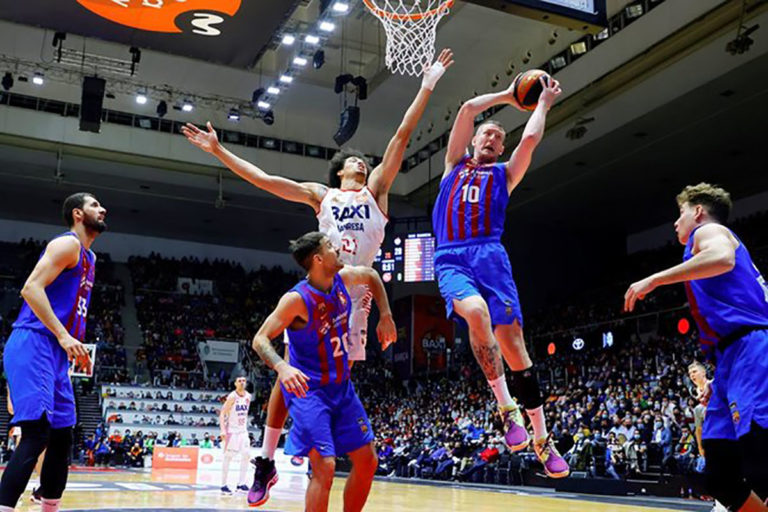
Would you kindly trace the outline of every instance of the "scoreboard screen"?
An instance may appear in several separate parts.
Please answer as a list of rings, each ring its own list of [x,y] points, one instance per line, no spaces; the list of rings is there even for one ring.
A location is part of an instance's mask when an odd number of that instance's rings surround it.
[[[563,7],[577,10],[581,12],[588,13],[594,13],[595,11],[594,0],[540,0],[544,3],[551,4]]]
[[[466,0],[467,2],[485,6],[506,13],[525,17],[582,31],[594,33],[598,32],[607,25],[607,17],[606,0]]]
[[[404,282],[414,282],[433,281],[435,278],[434,266],[435,238],[431,233],[409,234],[405,240]]]
[[[410,233],[396,235],[390,239],[385,240],[377,255],[374,264],[379,270],[385,283],[393,282],[404,282],[409,283],[429,281],[434,281],[434,263],[435,239],[432,233]]]

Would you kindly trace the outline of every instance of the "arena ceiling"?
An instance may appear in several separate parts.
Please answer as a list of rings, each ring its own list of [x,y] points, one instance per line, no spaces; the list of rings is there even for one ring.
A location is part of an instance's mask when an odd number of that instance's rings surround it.
[[[623,236],[675,220],[674,196],[685,184],[706,180],[722,184],[738,199],[768,190],[768,179],[762,155],[768,106],[768,55],[763,55],[726,75],[550,163],[530,175],[514,193],[510,202],[507,236],[511,239],[533,233],[543,236],[564,231],[604,232]],[[64,195],[86,187],[94,190],[110,211],[112,230],[236,246],[282,251],[291,237],[314,228],[316,223],[310,208],[275,199],[236,179],[224,180],[225,208],[216,208],[217,185],[216,178],[169,171],[161,173],[140,165],[131,166],[66,155],[59,168],[64,175],[62,184],[53,179],[57,166],[55,153],[0,145],[0,189],[14,191],[0,202],[0,217],[58,224],[58,205]],[[427,213],[396,200],[391,208],[397,218]]]
[[[674,84],[655,90],[657,106],[627,123],[617,121],[617,109],[625,109],[621,96],[594,122],[583,140],[569,141],[558,128],[550,134],[533,170],[511,200],[509,234],[563,230],[602,230],[621,236],[669,221],[675,214],[670,199],[684,183],[706,179],[721,182],[738,198],[768,189],[765,174],[759,168],[764,119],[768,116],[765,88],[768,79],[765,36],[758,32],[756,46],[739,60],[725,54],[719,41],[704,65],[689,65],[686,75],[702,75],[693,91],[677,98]],[[14,192],[0,202],[0,218],[58,223],[57,204],[66,193],[87,187],[93,189],[110,209],[112,230],[229,245],[283,251],[287,239],[316,225],[308,208],[273,199],[234,179],[224,179],[225,208],[217,208],[218,185],[213,166],[208,176],[156,168],[149,162],[128,163],[91,158],[84,152],[66,155],[59,165],[54,150],[1,146],[0,151],[0,187]],[[393,76],[383,68],[381,50],[370,38],[378,31],[378,22],[356,6],[327,44],[327,64],[321,70],[306,70],[276,104],[276,125],[268,127],[259,121],[243,119],[238,130],[327,145],[338,120],[339,97],[331,91],[334,76],[344,69],[365,74],[372,86],[371,96],[363,105],[363,119],[353,143],[369,153],[379,154],[419,84],[417,80]],[[557,53],[581,34],[508,15],[501,24],[499,12],[459,1],[455,10],[441,26],[438,43],[456,48],[457,64],[437,89],[418,131],[440,133],[449,127],[460,100],[490,89],[490,81],[527,50],[541,56]],[[254,44],[253,55],[263,54],[256,68],[247,69],[147,49],[137,71],[136,85],[150,82],[247,99],[255,86],[272,79],[292,55],[285,47]],[[19,23],[0,22],[0,47],[4,53],[18,59],[50,61],[52,32]],[[13,91],[79,103],[80,86],[63,83],[47,83],[44,90],[18,82]],[[74,49],[85,45],[89,53],[127,58],[126,44],[70,35],[65,43]],[[318,0],[298,4],[285,22],[297,27],[315,18]],[[396,200],[391,210],[399,217],[426,214],[425,203]],[[131,111],[138,109],[132,96],[118,94],[104,105],[114,110]],[[723,61],[744,63],[718,78],[708,79],[703,72],[718,68]],[[208,118],[223,125],[225,114],[198,109],[191,118],[198,123]],[[427,177],[414,172],[397,180],[423,185]],[[628,1],[609,1],[609,15],[623,8]],[[327,120],[327,131],[317,130],[318,119]],[[59,182],[53,179],[58,164],[64,175]],[[12,127],[0,126],[0,132],[13,133]],[[559,32],[554,44],[548,44],[553,32]],[[468,61],[477,72],[466,73]],[[649,98],[631,99],[637,105]]]

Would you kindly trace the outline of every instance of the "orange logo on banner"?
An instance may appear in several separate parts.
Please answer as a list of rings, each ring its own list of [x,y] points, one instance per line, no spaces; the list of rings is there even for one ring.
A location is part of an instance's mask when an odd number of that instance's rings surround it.
[[[240,8],[242,0],[76,0],[79,4],[94,13],[108,20],[130,27],[138,29],[157,32],[174,33],[183,32],[176,25],[175,21],[179,15],[192,11],[212,11],[234,16]]]
[[[189,469],[196,470],[198,466],[198,447],[177,447],[167,448],[169,447],[156,446],[153,453],[153,459],[152,464],[154,469],[163,469],[167,468],[178,469]]]

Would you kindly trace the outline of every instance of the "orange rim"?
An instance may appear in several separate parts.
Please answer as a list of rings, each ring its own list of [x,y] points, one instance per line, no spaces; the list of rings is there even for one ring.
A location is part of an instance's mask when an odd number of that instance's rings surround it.
[[[398,14],[384,10],[375,5],[374,0],[363,0],[363,2],[367,7],[371,11],[377,16],[386,18],[397,21],[417,21],[427,17],[438,15],[451,8],[454,4],[454,0],[447,0],[438,6],[426,12],[414,14]]]

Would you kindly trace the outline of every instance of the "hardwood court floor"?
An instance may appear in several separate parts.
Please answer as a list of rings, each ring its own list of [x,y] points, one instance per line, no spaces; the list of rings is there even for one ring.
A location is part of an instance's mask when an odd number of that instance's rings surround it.
[[[554,496],[553,492],[530,488],[480,489],[393,482],[385,480],[376,480],[366,507],[366,512],[442,512],[446,511],[497,512],[521,511],[530,512],[656,512],[677,510],[705,511],[711,508],[701,502],[685,502],[681,500],[655,500],[609,499],[569,494]],[[219,491],[219,473],[199,474],[187,472],[129,470],[106,472],[72,472],[62,505],[62,510],[70,510],[110,512],[140,510],[206,512],[221,510],[248,510],[245,495],[222,496]],[[300,512],[304,510],[303,501],[306,478],[302,473],[281,474],[281,480],[273,490],[271,500],[258,510],[270,512]],[[341,512],[344,478],[336,478],[329,510]],[[29,503],[29,492],[25,492],[17,511],[38,511],[40,506]]]

